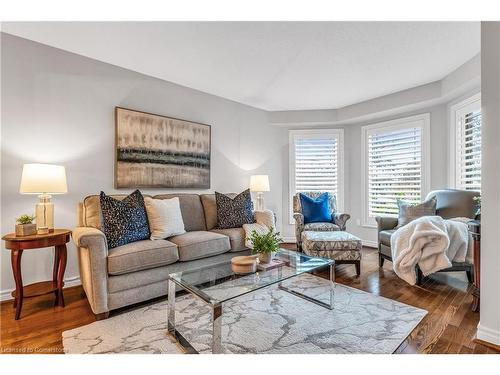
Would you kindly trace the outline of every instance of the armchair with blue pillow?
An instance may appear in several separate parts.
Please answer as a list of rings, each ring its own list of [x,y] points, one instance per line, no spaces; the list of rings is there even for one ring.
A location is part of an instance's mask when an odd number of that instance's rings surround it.
[[[322,192],[313,191],[309,192],[302,192],[298,193],[293,196],[293,216],[295,220],[295,231],[298,250],[301,250],[301,236],[303,231],[344,231],[346,228],[346,224],[350,217],[349,214],[337,212],[336,196],[327,192]]]

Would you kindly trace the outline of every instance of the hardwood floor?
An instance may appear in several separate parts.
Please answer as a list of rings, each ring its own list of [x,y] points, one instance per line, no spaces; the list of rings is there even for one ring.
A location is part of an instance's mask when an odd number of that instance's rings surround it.
[[[337,267],[336,278],[337,282],[425,309],[430,312],[395,353],[500,353],[493,349],[475,342],[474,338],[480,314],[471,311],[472,296],[471,289],[464,273],[437,274],[425,279],[421,287],[410,286],[396,276],[392,270],[390,262],[386,262],[383,269],[379,268],[376,250],[364,247],[361,274],[359,278],[355,276],[355,269],[353,265],[342,265]],[[48,295],[26,300],[23,305],[22,316],[18,321],[13,320],[15,311],[10,300],[0,304],[0,353],[63,353],[61,335],[63,331],[91,323],[95,320],[80,286],[64,290],[66,308],[54,307],[54,296]],[[294,249],[296,245],[288,244],[287,248]]]

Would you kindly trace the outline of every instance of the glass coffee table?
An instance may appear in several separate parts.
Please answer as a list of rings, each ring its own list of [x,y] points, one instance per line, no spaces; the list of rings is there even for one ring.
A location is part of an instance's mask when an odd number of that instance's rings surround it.
[[[223,303],[233,299],[266,287],[275,284],[282,290],[328,309],[333,309],[334,297],[334,260],[304,255],[298,252],[282,249],[276,253],[275,257],[283,261],[284,265],[273,269],[249,274],[237,274],[232,271],[231,262],[213,265],[198,269],[174,273],[169,275],[168,284],[168,333],[184,346],[188,346],[193,351],[194,349],[176,329],[175,316],[176,287],[180,287],[210,306],[212,311],[212,353],[222,353],[221,337],[222,323]],[[328,303],[306,295],[283,285],[283,281],[305,273],[309,273],[324,268],[329,268],[329,278],[331,285]]]

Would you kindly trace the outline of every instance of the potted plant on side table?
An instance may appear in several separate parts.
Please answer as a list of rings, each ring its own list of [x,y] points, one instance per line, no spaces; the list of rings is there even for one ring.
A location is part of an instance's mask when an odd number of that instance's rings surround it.
[[[32,235],[36,233],[36,224],[33,224],[34,216],[26,215],[28,214],[24,214],[19,217],[16,220],[17,223],[15,227],[15,232],[16,236],[25,236]]]
[[[264,234],[260,234],[253,230],[248,240],[252,241],[253,249],[253,253],[259,254],[259,259],[261,263],[270,263],[272,259],[273,254],[279,250],[279,244],[283,241],[281,237],[279,232],[275,232],[273,228]]]

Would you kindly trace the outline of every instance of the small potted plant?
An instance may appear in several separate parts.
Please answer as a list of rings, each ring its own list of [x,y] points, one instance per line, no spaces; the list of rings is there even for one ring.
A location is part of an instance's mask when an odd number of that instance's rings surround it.
[[[270,263],[272,259],[273,254],[279,250],[279,246],[282,241],[282,239],[279,232],[275,232],[273,228],[265,234],[260,234],[253,230],[248,240],[252,242],[253,248],[253,253],[259,254],[259,259],[261,263]]]
[[[16,236],[26,236],[31,235],[36,233],[36,224],[33,224],[34,216],[33,216],[25,214],[22,215],[16,219],[17,225],[16,223],[15,230]]]

